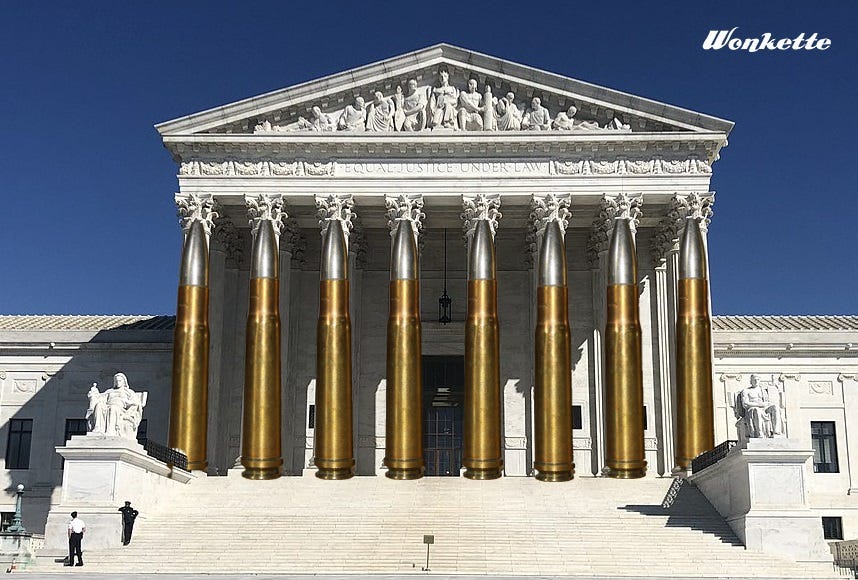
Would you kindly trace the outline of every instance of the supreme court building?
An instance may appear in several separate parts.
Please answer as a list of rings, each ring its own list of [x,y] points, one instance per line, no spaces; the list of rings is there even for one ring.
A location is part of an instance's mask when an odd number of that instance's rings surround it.
[[[52,450],[80,430],[88,387],[120,371],[150,396],[144,415],[148,437],[183,449],[195,469],[222,476],[232,469],[249,469],[261,478],[276,474],[310,477],[321,467],[337,479],[353,457],[356,476],[382,476],[389,468],[385,456],[420,449],[426,476],[459,476],[467,465],[466,424],[499,436],[497,469],[505,477],[531,477],[539,468],[539,405],[568,405],[562,397],[545,404],[533,395],[540,367],[534,337],[545,287],[565,287],[568,318],[569,373],[568,426],[576,477],[603,475],[609,466],[611,399],[605,395],[609,364],[609,291],[618,270],[630,275],[639,317],[642,451],[648,477],[669,476],[677,465],[677,323],[681,236],[690,219],[703,239],[703,274],[708,294],[707,229],[724,225],[713,219],[712,174],[734,124],[728,121],[443,44],[156,125],[177,166],[179,219],[185,232],[177,321],[172,317],[0,317],[0,375],[6,487],[25,481],[31,502],[47,511],[62,480],[62,460]],[[712,318],[711,370],[714,443],[736,438],[735,396],[754,373],[784,412],[786,434],[816,451],[809,479],[813,505],[847,539],[858,534],[858,513],[850,495],[858,489],[858,438],[858,317],[718,317]],[[496,401],[480,400],[486,414],[468,419],[467,381],[497,381]],[[631,233],[632,262],[614,264],[610,244],[619,222]],[[469,339],[469,303],[496,324],[496,336]],[[394,375],[412,387],[410,403],[389,389]],[[391,356],[390,325],[407,336]],[[546,251],[549,228],[560,232],[560,244]],[[402,456],[403,475],[414,475],[414,458]],[[391,436],[389,410],[405,413]],[[496,291],[496,305],[480,291],[488,280]],[[319,442],[320,421],[334,433]],[[403,319],[390,322],[397,307]]]

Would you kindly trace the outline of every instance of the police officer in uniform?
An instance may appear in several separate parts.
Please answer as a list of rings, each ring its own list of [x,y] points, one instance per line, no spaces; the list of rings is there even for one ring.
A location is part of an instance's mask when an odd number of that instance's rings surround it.
[[[125,501],[124,507],[119,508],[118,511],[122,513],[123,530],[122,539],[123,545],[128,545],[131,540],[134,522],[136,518],[139,514],[138,510],[133,508],[130,501]]]

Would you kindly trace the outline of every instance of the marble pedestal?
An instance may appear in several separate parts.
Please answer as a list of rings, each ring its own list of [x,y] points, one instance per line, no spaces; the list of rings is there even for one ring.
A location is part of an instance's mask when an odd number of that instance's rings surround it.
[[[68,550],[67,528],[71,512],[75,510],[87,526],[83,541],[83,549],[102,549],[121,545],[121,516],[118,509],[128,500],[143,516],[156,508],[158,500],[194,478],[190,473],[167,465],[150,457],[136,441],[119,437],[89,434],[85,436],[75,436],[63,447],[55,448],[65,459],[61,501],[49,511],[45,532],[45,547],[50,550]]]
[[[798,561],[811,562],[832,562],[832,556],[824,539],[820,516],[809,508],[806,464],[813,452],[794,439],[751,439],[744,448],[736,447],[721,461],[689,477],[728,523],[747,548]]]

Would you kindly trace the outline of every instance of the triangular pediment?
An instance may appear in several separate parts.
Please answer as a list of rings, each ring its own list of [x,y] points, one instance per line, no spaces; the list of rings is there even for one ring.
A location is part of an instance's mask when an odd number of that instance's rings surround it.
[[[156,125],[162,136],[239,134],[320,136],[333,133],[348,134],[378,131],[403,132],[448,132],[460,129],[479,131],[520,131],[539,127],[544,130],[586,133],[729,132],[734,123],[670,105],[635,96],[445,44],[442,44]],[[470,80],[476,81],[475,91],[468,90]],[[450,77],[445,84],[442,70]]]

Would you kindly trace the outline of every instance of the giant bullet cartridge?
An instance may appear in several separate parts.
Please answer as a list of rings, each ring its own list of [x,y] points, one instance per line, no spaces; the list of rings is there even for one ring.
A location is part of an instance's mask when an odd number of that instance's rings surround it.
[[[681,470],[688,470],[691,460],[699,454],[714,448],[714,410],[712,376],[711,322],[709,308],[707,271],[704,245],[699,223],[692,217],[688,217],[681,238],[679,255],[678,290],[676,334],[677,376],[677,402],[676,467]]]
[[[644,446],[642,348],[638,298],[637,271],[635,245],[628,218],[616,218],[608,252],[605,354],[606,474],[612,477],[625,479],[643,477],[646,471]]]
[[[413,226],[409,220],[398,220],[393,233],[391,261],[390,302],[387,330],[387,351],[386,448],[384,463],[388,469],[385,476],[394,479],[414,479],[422,477],[424,466],[422,430],[421,328],[419,306],[419,280],[417,251]]]

